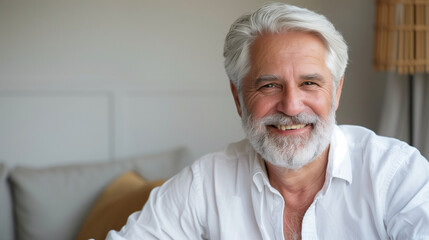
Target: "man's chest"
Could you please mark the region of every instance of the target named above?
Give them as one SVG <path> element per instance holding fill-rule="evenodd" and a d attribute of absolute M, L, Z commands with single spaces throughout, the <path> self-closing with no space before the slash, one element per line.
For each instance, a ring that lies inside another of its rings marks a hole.
<path fill-rule="evenodd" d="M 299 236 L 303 239 L 370 239 L 383 239 L 373 221 L 379 221 L 373 217 L 371 204 L 363 202 L 350 201 L 338 198 L 334 200 L 327 198 L 315 199 L 305 211 L 285 211 L 284 201 L 281 197 L 265 194 L 257 194 L 249 199 L 237 196 L 221 197 L 217 199 L 215 204 L 211 205 L 208 211 L 207 218 L 208 228 L 212 239 L 300 239 L 295 236 Z"/>

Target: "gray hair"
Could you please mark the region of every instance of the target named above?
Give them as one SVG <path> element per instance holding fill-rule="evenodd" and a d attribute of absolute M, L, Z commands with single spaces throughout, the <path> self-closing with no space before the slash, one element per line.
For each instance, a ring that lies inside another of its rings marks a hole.
<path fill-rule="evenodd" d="M 327 54 L 325 58 L 326 66 L 330 71 L 333 78 L 334 86 L 335 90 L 341 78 L 344 74 L 348 60 L 347 45 L 341 34 L 335 28 L 332 23 L 323 16 L 307 9 L 281 3 L 268 3 L 253 13 L 244 15 L 237 19 L 232 25 L 226 37 L 224 47 L 225 67 L 227 75 L 237 89 L 240 91 L 242 79 L 245 77 L 250 69 L 249 58 L 249 47 L 257 37 L 265 33 L 279 33 L 289 31 L 293 31 L 308 32 L 314 34 L 320 38 L 327 48 Z"/>

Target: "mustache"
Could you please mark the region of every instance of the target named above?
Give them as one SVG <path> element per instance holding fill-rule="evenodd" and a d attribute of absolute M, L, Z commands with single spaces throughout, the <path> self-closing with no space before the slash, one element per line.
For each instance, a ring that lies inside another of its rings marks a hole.
<path fill-rule="evenodd" d="M 274 114 L 263 118 L 258 121 L 260 124 L 267 125 L 282 125 L 303 124 L 315 124 L 321 121 L 321 119 L 315 114 L 306 113 L 302 112 L 295 116 L 287 116 L 283 114 L 279 113 Z"/>

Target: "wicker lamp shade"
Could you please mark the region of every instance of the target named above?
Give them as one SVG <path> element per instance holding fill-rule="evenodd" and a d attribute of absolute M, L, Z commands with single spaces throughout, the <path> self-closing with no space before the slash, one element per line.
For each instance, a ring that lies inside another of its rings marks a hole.
<path fill-rule="evenodd" d="M 374 60 L 374 69 L 380 71 L 394 71 L 403 74 L 413 74 L 417 72 L 429 72 L 429 0 L 376 0 L 376 22 Z"/>

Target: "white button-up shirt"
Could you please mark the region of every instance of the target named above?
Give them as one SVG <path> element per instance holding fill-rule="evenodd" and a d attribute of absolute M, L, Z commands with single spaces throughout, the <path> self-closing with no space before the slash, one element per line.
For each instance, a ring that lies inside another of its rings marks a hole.
<path fill-rule="evenodd" d="M 336 126 L 331 141 L 325 183 L 306 212 L 302 224 L 302 239 L 429 239 L 429 165 L 426 159 L 415 149 L 400 141 L 378 136 L 365 128 L 353 126 Z M 155 189 L 141 212 L 136 212 L 130 216 L 126 225 L 120 232 L 111 231 L 107 239 L 283 239 L 283 215 L 284 201 L 279 192 L 270 185 L 263 161 L 246 140 L 230 145 L 225 151 L 206 155 L 182 171 L 159 188 Z"/>

